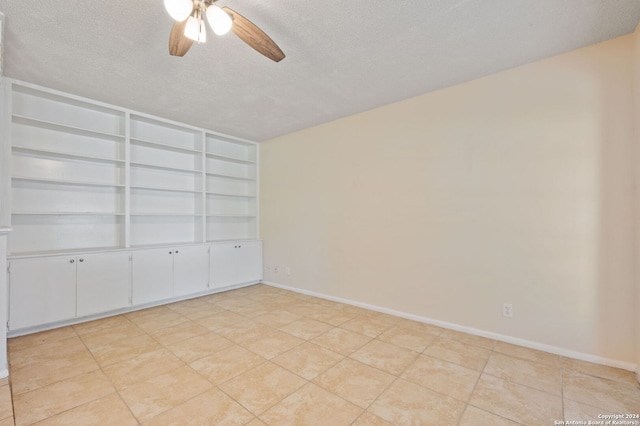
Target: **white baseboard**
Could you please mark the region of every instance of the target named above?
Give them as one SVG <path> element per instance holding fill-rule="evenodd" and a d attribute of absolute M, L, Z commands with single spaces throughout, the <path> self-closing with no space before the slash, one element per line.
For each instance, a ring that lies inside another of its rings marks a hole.
<path fill-rule="evenodd" d="M 8 369 L 4 369 L 0 370 L 0 379 L 1 379 L 5 378 L 9 376 L 9 372 Z"/>
<path fill-rule="evenodd" d="M 563 348 L 483 330 L 412 314 L 351 300 L 297 288 L 273 282 L 263 280 L 262 283 L 275 287 L 311 296 L 359 307 L 408 319 L 449 329 L 529 348 L 551 353 L 562 356 L 622 369 L 635 372 L 640 383 L 640 365 L 623 361 L 600 357 L 599 356 L 578 352 Z"/>

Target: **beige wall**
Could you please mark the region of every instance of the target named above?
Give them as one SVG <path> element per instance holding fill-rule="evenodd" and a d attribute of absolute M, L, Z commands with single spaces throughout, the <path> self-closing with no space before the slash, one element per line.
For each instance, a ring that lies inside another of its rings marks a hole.
<path fill-rule="evenodd" d="M 278 273 L 264 271 L 267 281 L 523 340 L 630 366 L 637 362 L 634 263 L 634 146 L 632 78 L 633 36 L 621 38 L 274 139 L 261 144 L 260 176 L 261 196 L 260 214 L 265 266 L 278 265 Z M 514 318 L 502 318 L 502 302 L 513 303 Z"/>

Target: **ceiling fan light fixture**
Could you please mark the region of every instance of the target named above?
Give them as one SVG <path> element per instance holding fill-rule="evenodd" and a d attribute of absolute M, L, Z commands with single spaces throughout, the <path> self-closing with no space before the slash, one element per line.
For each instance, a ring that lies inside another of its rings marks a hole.
<path fill-rule="evenodd" d="M 232 26 L 233 21 L 231 17 L 225 12 L 217 6 L 213 4 L 207 7 L 206 13 L 207 19 L 211 27 L 216 35 L 223 35 L 229 32 Z"/>
<path fill-rule="evenodd" d="M 200 11 L 196 10 L 187 20 L 184 32 L 185 37 L 198 42 L 198 43 L 202 43 L 206 42 L 206 29 Z"/>
<path fill-rule="evenodd" d="M 164 0 L 164 4 L 165 8 L 171 17 L 175 20 L 181 22 L 188 18 L 191 13 L 193 9 L 193 4 L 192 0 Z"/>

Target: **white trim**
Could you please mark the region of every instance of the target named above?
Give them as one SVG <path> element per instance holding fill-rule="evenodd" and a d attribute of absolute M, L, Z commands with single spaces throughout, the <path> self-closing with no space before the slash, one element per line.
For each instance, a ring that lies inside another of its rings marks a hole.
<path fill-rule="evenodd" d="M 483 330 L 421 316 L 365 303 L 328 295 L 308 290 L 293 287 L 273 282 L 263 280 L 262 283 L 275 287 L 307 295 L 367 309 L 449 329 L 496 340 L 507 343 L 543 351 L 562 356 L 622 369 L 635 372 L 640 383 L 640 366 L 633 363 L 601 357 L 554 346 Z"/>
<path fill-rule="evenodd" d="M 0 370 L 0 379 L 1 379 L 5 378 L 9 376 L 9 370 L 7 369 L 2 369 L 4 370 Z"/>

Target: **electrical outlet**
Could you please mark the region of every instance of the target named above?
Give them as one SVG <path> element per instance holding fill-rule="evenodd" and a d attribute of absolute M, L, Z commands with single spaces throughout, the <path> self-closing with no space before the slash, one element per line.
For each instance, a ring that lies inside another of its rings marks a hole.
<path fill-rule="evenodd" d="M 287 276 L 290 276 L 291 274 L 291 268 L 287 266 L 285 269 L 285 272 Z"/>
<path fill-rule="evenodd" d="M 273 272 L 276 274 L 278 274 L 278 267 L 276 264 L 273 268 Z"/>
<path fill-rule="evenodd" d="M 513 317 L 513 305 L 510 303 L 503 303 L 503 310 L 502 308 L 503 316 L 506 317 Z"/>

